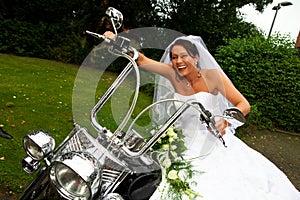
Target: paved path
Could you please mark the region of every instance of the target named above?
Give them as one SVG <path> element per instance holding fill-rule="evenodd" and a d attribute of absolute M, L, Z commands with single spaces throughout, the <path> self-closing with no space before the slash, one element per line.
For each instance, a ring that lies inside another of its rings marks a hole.
<path fill-rule="evenodd" d="M 259 131 L 254 129 L 251 130 L 247 129 L 247 134 L 240 134 L 241 137 L 249 146 L 263 154 L 265 156 L 275 164 L 284 172 L 299 191 L 300 191 L 300 134 L 291 134 L 280 132 L 282 131 L 273 132 L 266 130 Z"/>

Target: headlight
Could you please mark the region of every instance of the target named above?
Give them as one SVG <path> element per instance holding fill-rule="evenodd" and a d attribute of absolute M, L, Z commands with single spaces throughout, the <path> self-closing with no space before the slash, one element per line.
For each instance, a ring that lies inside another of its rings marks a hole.
<path fill-rule="evenodd" d="M 22 165 L 23 170 L 28 173 L 32 173 L 36 171 L 37 171 L 37 170 L 40 166 L 40 162 L 36 160 L 35 161 L 32 157 L 28 156 L 24 158 L 21 163 Z"/>
<path fill-rule="evenodd" d="M 24 137 L 23 142 L 23 146 L 27 154 L 33 158 L 33 159 L 40 160 L 49 155 L 54 149 L 55 145 L 55 141 L 52 136 L 48 133 L 44 131 L 38 131 L 31 133 Z"/>
<path fill-rule="evenodd" d="M 90 154 L 86 152 L 69 152 L 55 158 L 50 170 L 50 178 L 52 183 L 58 191 L 60 195 L 67 199 L 92 199 L 96 192 L 98 191 L 100 183 L 101 168 L 100 164 L 97 159 Z"/>

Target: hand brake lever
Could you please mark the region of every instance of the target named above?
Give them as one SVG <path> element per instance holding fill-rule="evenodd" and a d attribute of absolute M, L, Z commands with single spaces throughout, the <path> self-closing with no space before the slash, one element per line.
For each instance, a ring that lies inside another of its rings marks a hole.
<path fill-rule="evenodd" d="M 210 111 L 206 110 L 202 104 L 198 102 L 196 103 L 200 108 L 200 121 L 204 121 L 206 124 L 208 131 L 212 133 L 214 135 L 221 141 L 225 148 L 226 146 L 225 141 L 222 136 L 222 135 L 216 127 L 215 124 L 215 120 L 214 120 L 212 115 Z"/>

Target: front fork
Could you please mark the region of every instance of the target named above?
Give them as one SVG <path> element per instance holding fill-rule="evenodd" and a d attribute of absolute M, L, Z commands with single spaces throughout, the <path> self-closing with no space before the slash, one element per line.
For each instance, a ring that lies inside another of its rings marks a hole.
<path fill-rule="evenodd" d="M 39 171 L 39 172 L 36 177 L 26 189 L 20 198 L 20 200 L 32 200 L 37 198 L 45 189 L 49 184 L 50 183 L 49 176 L 49 167 L 45 166 Z"/>

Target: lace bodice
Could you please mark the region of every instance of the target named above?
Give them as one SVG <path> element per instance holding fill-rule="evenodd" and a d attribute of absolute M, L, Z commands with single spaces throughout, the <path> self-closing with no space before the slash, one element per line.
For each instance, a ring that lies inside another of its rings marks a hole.
<path fill-rule="evenodd" d="M 220 115 L 221 113 L 219 106 L 218 96 L 207 92 L 200 92 L 193 95 L 188 96 L 184 96 L 177 93 L 174 94 L 174 98 L 182 101 L 186 101 L 191 100 L 200 102 L 205 108 L 216 115 Z"/>
<path fill-rule="evenodd" d="M 210 153 L 216 144 L 218 139 L 209 132 L 207 130 L 206 126 L 200 120 L 200 113 L 195 109 L 191 107 L 183 114 L 176 124 L 177 127 L 182 130 L 185 137 L 185 144 L 188 149 L 185 154 L 189 157 L 199 157 L 205 156 Z M 219 102 L 217 96 L 206 92 L 202 92 L 189 96 L 184 96 L 176 93 L 173 98 L 183 101 L 195 101 L 199 102 L 203 105 L 205 109 L 210 111 L 214 116 L 220 116 L 221 114 L 218 103 Z M 183 104 L 180 102 L 175 102 L 175 106 L 178 107 Z"/>

